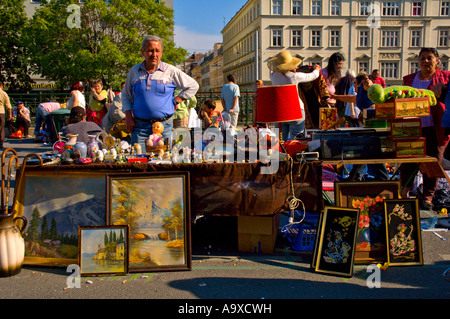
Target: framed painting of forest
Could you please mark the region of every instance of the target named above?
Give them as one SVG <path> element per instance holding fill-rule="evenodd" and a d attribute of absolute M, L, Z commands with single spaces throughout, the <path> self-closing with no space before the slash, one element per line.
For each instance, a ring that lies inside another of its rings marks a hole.
<path fill-rule="evenodd" d="M 19 216 L 24 216 L 27 220 L 25 243 L 25 257 L 24 264 L 28 265 L 49 266 L 58 266 L 65 267 L 71 264 L 76 264 L 78 259 L 78 226 L 101 226 L 106 224 L 106 172 L 83 172 L 66 170 L 62 169 L 56 170 L 41 171 L 35 170 L 25 170 L 20 184 L 16 192 L 16 200 L 14 204 L 14 209 Z"/>
<path fill-rule="evenodd" d="M 351 277 L 353 273 L 354 257 L 359 215 L 360 211 L 354 208 L 330 207 L 325 207 L 322 220 L 320 227 L 320 234 L 318 238 L 318 244 L 315 255 L 316 260 L 315 267 L 315 271 L 343 276 L 347 277 Z"/>
<path fill-rule="evenodd" d="M 78 246 L 79 250 L 78 257 L 78 264 L 80 268 L 80 276 L 87 276 L 110 275 L 124 275 L 128 273 L 128 259 L 129 229 L 128 225 L 124 226 L 81 226 L 78 230 Z"/>
<path fill-rule="evenodd" d="M 112 174 L 107 176 L 107 224 L 112 225 L 129 225 L 130 229 L 129 260 L 128 272 L 148 272 L 178 270 L 191 270 L 190 204 L 189 195 L 189 172 L 148 172 L 150 173 Z"/>
<path fill-rule="evenodd" d="M 376 181 L 372 182 L 367 181 L 363 182 L 335 182 L 335 205 L 340 207 L 357 208 L 361 211 L 358 224 L 356 249 L 355 254 L 355 264 L 369 264 L 387 261 L 387 248 L 385 228 L 384 200 L 400 198 L 400 193 L 401 187 L 399 181 Z"/>
<path fill-rule="evenodd" d="M 398 199 L 396 200 L 386 200 L 384 204 L 385 209 L 386 229 L 386 234 L 388 246 L 388 260 L 389 266 L 416 265 L 423 265 L 423 257 L 421 239 L 421 231 L 418 199 Z"/>

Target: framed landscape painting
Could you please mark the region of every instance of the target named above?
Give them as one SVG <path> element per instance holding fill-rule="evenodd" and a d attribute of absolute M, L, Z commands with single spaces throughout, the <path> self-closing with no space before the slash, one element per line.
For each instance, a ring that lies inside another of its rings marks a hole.
<path fill-rule="evenodd" d="M 111 275 L 125 275 L 128 271 L 128 249 L 129 237 L 128 239 L 129 230 L 128 226 L 83 226 L 79 228 L 78 238 L 79 242 L 78 264 L 80 268 L 80 276 Z"/>
<path fill-rule="evenodd" d="M 399 199 L 401 187 L 399 181 L 383 181 L 381 182 L 335 182 L 335 205 L 340 207 L 355 208 L 360 209 L 358 225 L 355 258 L 355 263 L 360 264 L 368 264 L 387 261 L 387 247 L 385 229 L 384 201 L 388 199 Z"/>
<path fill-rule="evenodd" d="M 107 221 L 109 225 L 129 225 L 130 229 L 129 260 L 129 272 L 147 272 L 177 270 L 191 270 L 190 208 L 189 193 L 189 172 L 158 172 L 150 173 L 112 174 L 107 176 Z"/>
<path fill-rule="evenodd" d="M 389 266 L 416 265 L 423 265 L 423 257 L 421 239 L 421 231 L 418 199 L 398 199 L 396 200 L 386 200 L 384 204 L 385 206 L 386 230 L 388 248 L 388 258 Z"/>
<path fill-rule="evenodd" d="M 18 190 L 15 208 L 19 216 L 24 216 L 27 220 L 25 243 L 25 257 L 24 264 L 28 265 L 51 266 L 66 266 L 77 263 L 78 257 L 78 226 L 101 226 L 106 224 L 106 189 L 105 172 L 87 172 L 65 171 L 61 169 L 45 171 L 25 170 Z"/>
<path fill-rule="evenodd" d="M 336 207 L 325 207 L 321 227 L 316 258 L 317 258 L 315 269 L 317 272 L 321 272 L 349 277 L 351 278 L 353 271 L 356 237 L 358 225 L 359 209 Z"/>

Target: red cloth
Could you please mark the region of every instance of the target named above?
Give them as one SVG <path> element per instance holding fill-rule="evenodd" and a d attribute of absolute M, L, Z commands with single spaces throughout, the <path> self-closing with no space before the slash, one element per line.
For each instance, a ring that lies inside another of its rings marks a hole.
<path fill-rule="evenodd" d="M 434 125 L 439 146 L 446 144 L 449 140 L 449 136 L 445 134 L 445 128 L 441 126 L 442 119 L 445 109 L 444 103 L 438 101 L 436 106 L 431 106 L 431 112 L 433 119 Z M 437 68 L 434 74 L 428 87 L 430 90 L 436 83 L 448 83 L 450 79 L 450 71 L 446 71 L 438 69 Z M 418 72 L 407 75 L 403 77 L 403 85 L 408 86 L 412 86 L 413 80 Z"/>
<path fill-rule="evenodd" d="M 87 116 L 86 120 L 89 121 L 93 122 L 97 124 L 102 127 L 102 120 L 103 118 L 106 114 L 107 113 L 106 108 L 101 109 L 103 110 L 97 111 L 93 111 L 88 108 L 86 111 L 87 115 Z"/>

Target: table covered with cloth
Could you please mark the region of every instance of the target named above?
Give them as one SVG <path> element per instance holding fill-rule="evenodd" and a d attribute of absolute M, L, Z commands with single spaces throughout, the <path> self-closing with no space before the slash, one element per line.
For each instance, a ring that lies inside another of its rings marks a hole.
<path fill-rule="evenodd" d="M 292 195 L 291 176 L 294 181 L 293 186 L 295 197 L 303 201 L 306 210 L 310 212 L 323 210 L 322 185 L 322 166 L 305 163 L 301 165 L 295 162 L 281 161 L 275 173 L 271 174 L 261 174 L 261 169 L 266 164 L 256 163 L 197 163 L 175 164 L 151 164 L 138 162 L 122 164 L 95 163 L 89 164 L 51 165 L 26 165 L 23 170 L 23 177 L 26 177 L 28 172 L 43 174 L 60 174 L 67 173 L 79 175 L 84 173 L 104 171 L 108 174 L 127 173 L 189 171 L 190 181 L 190 204 L 192 216 L 199 215 L 245 216 L 268 215 L 289 210 L 289 205 L 287 201 Z"/>

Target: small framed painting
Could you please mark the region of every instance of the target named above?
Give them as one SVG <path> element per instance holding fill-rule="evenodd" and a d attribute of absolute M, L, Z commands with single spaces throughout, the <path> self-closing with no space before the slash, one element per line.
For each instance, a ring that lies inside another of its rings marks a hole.
<path fill-rule="evenodd" d="M 318 272 L 326 273 L 348 277 L 351 277 L 353 272 L 354 259 L 359 213 L 359 209 L 336 207 L 325 207 L 323 216 L 318 245 L 317 258 L 315 269 Z"/>
<path fill-rule="evenodd" d="M 329 107 L 331 108 L 319 108 L 320 116 L 320 129 L 323 130 L 327 130 L 327 129 L 338 121 L 338 115 L 337 108 L 333 107 Z"/>
<path fill-rule="evenodd" d="M 107 175 L 107 224 L 116 225 L 130 225 L 130 235 L 129 272 L 147 272 L 181 270 L 191 270 L 191 262 L 190 211 L 189 188 L 189 172 L 159 172 L 149 173 L 113 174 Z"/>
<path fill-rule="evenodd" d="M 423 257 L 421 239 L 421 232 L 419 210 L 418 199 L 398 199 L 396 200 L 386 200 L 384 203 L 385 208 L 386 230 L 388 249 L 388 260 L 389 266 L 414 265 L 423 265 Z"/>
<path fill-rule="evenodd" d="M 79 233 L 78 235 L 79 245 L 78 261 L 81 276 L 114 275 L 124 275 L 128 273 L 128 254 L 129 232 L 129 226 L 82 226 L 78 228 Z"/>

